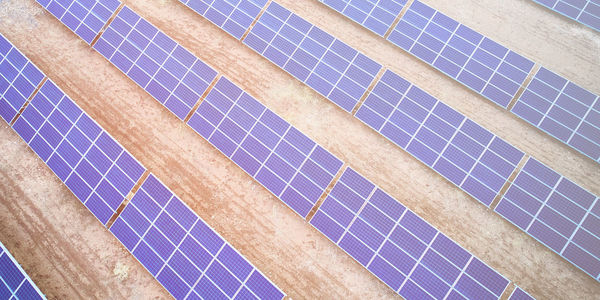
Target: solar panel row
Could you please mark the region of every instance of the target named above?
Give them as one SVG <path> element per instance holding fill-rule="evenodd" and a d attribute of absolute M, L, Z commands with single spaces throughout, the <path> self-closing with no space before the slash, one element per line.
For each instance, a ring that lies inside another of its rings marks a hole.
<path fill-rule="evenodd" d="M 524 156 L 524 153 L 420 89 L 391 71 L 387 70 L 377 82 L 356 113 L 356 117 L 407 151 L 484 204 L 489 206 L 505 185 L 509 183 L 509 177 L 513 173 Z M 267 28 L 273 24 L 282 31 L 292 30 L 292 26 L 282 25 L 284 21 L 275 16 L 284 16 L 287 22 L 301 23 L 307 22 L 273 1 L 249 33 L 248 39 L 256 28 Z"/>
<path fill-rule="evenodd" d="M 33 64 L 17 49 L 7 40 L 0 34 L 0 115 L 7 123 L 11 122 L 37 88 L 44 78 L 43 73 Z"/>
<path fill-rule="evenodd" d="M 596 196 L 555 172 L 535 159 L 529 159 L 497 206 L 495 211 L 521 229 L 598 280 L 600 273 L 600 202 Z"/>
<path fill-rule="evenodd" d="M 310 222 L 315 227 L 394 290 L 407 299 L 499 299 L 508 285 L 509 281 L 435 228 L 370 182 L 351 168 L 347 168 Z"/>
<path fill-rule="evenodd" d="M 408 0 L 386 0 L 382 1 L 374 0 L 362 0 L 357 1 L 343 0 L 317 0 L 321 2 L 346 16 L 361 25 L 381 36 L 384 36 L 389 30 L 392 27 L 393 23 L 404 7 L 407 4 Z"/>
<path fill-rule="evenodd" d="M 519 287 L 517 285 L 509 298 L 509 300 L 535 300 L 534 298 L 522 289 Z"/>
<path fill-rule="evenodd" d="M 179 299 L 207 299 L 281 299 L 285 295 L 281 291 L 225 241 L 189 208 L 151 174 L 141 186 L 110 229 L 115 235 L 173 296 Z M 105 225 L 113 215 L 142 176 L 146 169 L 50 80 L 46 80 L 14 124 L 13 128 L 89 210 Z M 210 259 L 203 253 L 218 244 L 224 245 L 217 253 L 213 253 Z M 12 281 L 7 286 L 20 298 L 20 293 L 28 293 L 27 287 L 23 284 L 23 292 L 18 292 Z M 0 255 L 0 279 L 5 269 Z M 0 101 L 10 101 L 9 95 L 4 95 Z M 0 34 L 0 40 L 4 43 L 10 43 Z M 4 291 L 0 286 L 0 299 L 9 299 L 2 297 Z M 191 278 L 198 279 L 197 284 L 190 283 Z"/>
<path fill-rule="evenodd" d="M 116 220 L 110 230 L 158 281 L 177 299 L 282 299 L 284 294 L 199 217 L 152 174 L 143 183 L 130 202 Z"/>
<path fill-rule="evenodd" d="M 40 299 L 46 299 L 46 298 L 35 284 L 0 241 L 0 299 L 25 299 L 29 300 Z"/>
<path fill-rule="evenodd" d="M 118 0 L 87 0 L 83 1 L 69 0 L 35 0 L 40 4 L 64 24 L 72 31 L 89 44 L 91 44 L 94 39 L 120 5 L 122 3 Z"/>
<path fill-rule="evenodd" d="M 504 108 L 507 108 L 534 67 L 534 62 L 499 44 L 427 5 L 417 0 L 411 4 L 387 38 L 392 43 L 410 53 Z M 541 68 L 511 111 L 518 116 L 596 161 L 600 163 L 600 109 L 591 110 L 598 96 L 546 69 Z M 372 18 L 376 11 L 385 9 L 390 5 L 389 1 L 382 1 L 318 0 L 381 36 L 388 32 L 365 24 L 362 20 Z M 583 7 L 600 15 L 600 6 L 588 1 L 563 1 L 551 0 L 552 4 L 563 7 Z M 394 3 L 403 7 L 405 3 Z M 403 8 L 399 7 L 394 10 L 398 12 Z M 600 107 L 600 102 L 595 105 Z"/>
<path fill-rule="evenodd" d="M 518 116 L 561 141 L 574 148 L 600 163 L 600 97 L 565 79 L 559 75 L 542 67 L 535 75 L 515 104 L 511 111 Z"/>
<path fill-rule="evenodd" d="M 550 9 L 558 13 L 577 21 L 594 29 L 600 31 L 600 2 L 593 0 L 533 0 L 533 1 Z"/>

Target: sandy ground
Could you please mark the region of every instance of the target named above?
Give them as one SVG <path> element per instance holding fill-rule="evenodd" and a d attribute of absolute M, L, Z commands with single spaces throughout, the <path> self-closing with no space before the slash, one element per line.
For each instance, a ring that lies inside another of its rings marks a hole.
<path fill-rule="evenodd" d="M 159 104 L 32 0 L 0 0 L 0 32 L 7 37 L 126 148 L 292 298 L 368 299 L 399 298 L 391 290 L 300 218 Z M 175 0 L 124 1 L 124 2 L 322 145 L 510 279 L 539 299 L 594 299 L 600 296 L 599 283 L 474 200 L 415 159 Z M 9 127 L 3 124 L 0 130 L 0 238 L 46 295 L 52 299 L 121 299 L 169 298 L 168 294 L 68 190 Z M 525 151 L 596 194 L 600 194 L 600 165 L 534 128 L 373 34 L 313 0 L 278 0 L 285 6 L 377 60 Z M 426 0 L 434 7 L 595 92 L 600 94 L 600 34 L 545 9 L 528 0 Z"/>

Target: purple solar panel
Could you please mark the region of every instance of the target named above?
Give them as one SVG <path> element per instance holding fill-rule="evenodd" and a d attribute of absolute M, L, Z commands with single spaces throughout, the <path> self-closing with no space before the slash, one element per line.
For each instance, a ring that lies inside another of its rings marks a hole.
<path fill-rule="evenodd" d="M 154 277 L 177 299 L 239 299 L 281 299 L 286 295 L 280 290 L 252 265 L 238 252 L 211 228 L 151 173 L 112 226 L 110 230 Z"/>
<path fill-rule="evenodd" d="M 598 31 L 600 31 L 600 3 L 596 0 L 533 0 L 533 1 L 569 18 L 577 21 Z"/>
<path fill-rule="evenodd" d="M 216 71 L 195 56 L 125 5 L 93 47 L 130 78 L 144 89 L 179 118 L 183 120 L 189 113 L 217 75 Z"/>
<path fill-rule="evenodd" d="M 600 272 L 600 215 L 597 208 L 599 201 L 597 197 L 549 168 L 531 157 L 527 162 L 495 209 L 496 212 L 533 237 L 598 280 Z"/>
<path fill-rule="evenodd" d="M 530 295 L 522 289 L 519 287 L 517 285 L 509 298 L 509 300 L 535 300 L 535 298 Z"/>
<path fill-rule="evenodd" d="M 44 74 L 0 33 L 0 115 L 7 123 L 11 122 L 44 78 Z"/>
<path fill-rule="evenodd" d="M 100 31 L 121 4 L 119 0 L 39 0 L 35 0 L 81 38 L 90 45 Z"/>
<path fill-rule="evenodd" d="M 390 0 L 386 1 L 368 0 L 357 1 L 345 0 L 319 0 L 319 2 L 323 3 L 333 9 L 368 29 L 381 36 L 384 36 L 391 26 L 406 4 L 408 0 Z"/>
<path fill-rule="evenodd" d="M 390 287 L 407 299 L 443 299 L 449 298 L 483 299 L 499 299 L 509 283 L 507 279 L 502 276 L 444 235 L 431 225 L 370 182 L 351 168 L 347 168 L 310 222 L 316 228 Z"/>
<path fill-rule="evenodd" d="M 379 71 L 382 66 L 374 61 L 305 20 L 275 2 L 272 2 L 244 40 L 244 43 L 257 52 L 315 90 L 348 112 L 352 111 Z"/>
<path fill-rule="evenodd" d="M 14 124 L 13 128 L 21 137 L 94 215 L 105 225 L 142 175 L 146 169 L 80 108 L 51 81 L 47 80 Z"/>
<path fill-rule="evenodd" d="M 268 0 L 178 0 L 222 29 L 239 40 L 248 29 L 252 23 L 267 4 Z"/>
<path fill-rule="evenodd" d="M 567 80 L 559 75 L 541 67 L 511 111 L 518 116 L 535 126 L 598 162 L 600 162 L 600 101 L 598 96 Z"/>
<path fill-rule="evenodd" d="M 516 168 L 524 153 L 493 134 L 466 117 L 391 71 L 387 70 L 368 95 L 356 114 L 357 118 L 408 152 L 484 204 L 489 206 Z"/>
<path fill-rule="evenodd" d="M 222 76 L 187 123 L 191 127 L 260 183 L 300 215 L 305 217 L 323 193 L 343 164 L 340 160 L 306 136 L 241 89 Z"/>
<path fill-rule="evenodd" d="M 29 300 L 42 299 L 47 299 L 32 280 L 21 267 L 14 257 L 13 257 L 0 241 L 0 299 L 25 299 Z"/>
<path fill-rule="evenodd" d="M 410 7 L 388 37 L 389 41 L 419 58 L 439 70 L 499 105 L 506 108 L 517 92 L 534 66 L 533 62 L 450 18 L 436 10 L 417 0 Z"/>

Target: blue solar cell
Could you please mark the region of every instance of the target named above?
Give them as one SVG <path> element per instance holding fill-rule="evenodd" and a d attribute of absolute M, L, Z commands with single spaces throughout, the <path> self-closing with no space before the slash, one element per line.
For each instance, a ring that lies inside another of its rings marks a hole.
<path fill-rule="evenodd" d="M 138 162 L 92 120 L 67 96 L 49 79 L 43 85 L 38 93 L 16 121 L 13 127 L 29 145 L 51 169 L 93 213 L 103 224 L 107 222 L 146 169 Z"/>
<path fill-rule="evenodd" d="M 0 245 L 0 298 L 3 299 L 47 299 L 46 298 L 37 287 L 11 254 L 7 250 L 1 242 Z"/>
<path fill-rule="evenodd" d="M 561 14 L 578 22 L 598 31 L 600 31 L 600 3 L 593 0 L 582 0 L 578 1 L 560 0 L 533 0 L 533 1 L 550 9 L 557 13 Z"/>
<path fill-rule="evenodd" d="M 516 286 L 509 298 L 509 300 L 535 300 L 535 298 L 534 298 L 522 289 L 520 287 Z"/>
<path fill-rule="evenodd" d="M 217 77 L 217 72 L 192 55 L 190 52 L 162 33 L 156 27 L 140 17 L 125 5 L 94 46 L 94 48 L 178 117 L 183 120 L 189 113 L 202 94 L 206 91 L 210 84 Z"/>
<path fill-rule="evenodd" d="M 600 252 L 596 250 L 600 244 L 600 235 L 592 224 L 597 224 L 598 216 L 593 211 L 595 204 L 599 201 L 597 197 L 534 159 L 530 158 L 515 179 L 513 183 L 499 203 L 495 210 L 499 214 L 592 276 L 597 277 L 600 273 Z"/>
<path fill-rule="evenodd" d="M 410 299 L 414 297 L 421 299 L 429 297 L 433 299 L 441 299 L 453 292 L 471 299 L 482 299 L 488 296 L 498 299 L 508 284 L 508 280 L 490 268 L 411 211 L 407 209 L 352 169 L 348 167 L 309 223 L 316 228 L 368 269 L 376 276 L 401 295 Z M 458 281 L 461 285 L 453 285 Z"/>
<path fill-rule="evenodd" d="M 279 289 L 258 272 L 250 263 L 228 244 L 187 206 L 161 183 L 154 175 L 150 174 L 130 202 L 116 220 L 110 230 L 165 288 L 177 299 L 183 299 L 194 293 L 204 296 L 226 295 L 231 298 L 242 292 L 262 298 L 281 299 L 284 295 Z M 250 282 L 254 276 L 262 276 L 260 290 Z M 262 290 L 267 291 L 262 295 Z"/>

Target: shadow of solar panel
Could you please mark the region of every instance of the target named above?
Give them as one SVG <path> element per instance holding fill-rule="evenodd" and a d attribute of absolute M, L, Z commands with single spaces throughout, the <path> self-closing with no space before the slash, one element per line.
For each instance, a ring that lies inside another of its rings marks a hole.
<path fill-rule="evenodd" d="M 352 111 L 377 74 L 381 70 L 382 66 L 305 20 L 275 2 L 272 2 L 244 40 L 245 44 L 316 91 L 348 112 Z"/>
<path fill-rule="evenodd" d="M 13 128 L 31 148 L 66 185 L 81 202 L 105 225 L 110 218 L 145 171 L 143 166 L 80 108 L 61 90 L 51 80 L 47 80 L 14 124 Z"/>
<path fill-rule="evenodd" d="M 596 161 L 600 163 L 600 101 L 598 96 L 567 80 L 559 75 L 541 67 L 514 106 L 511 111 L 518 116 L 540 129 Z"/>
<path fill-rule="evenodd" d="M 81 38 L 89 44 L 91 43 L 113 14 L 122 3 L 118 0 L 62 0 L 35 0 Z"/>
<path fill-rule="evenodd" d="M 32 63 L 2 35 L 0 33 L 0 116 L 9 124 L 31 96 L 44 77 L 43 73 Z"/>
<path fill-rule="evenodd" d="M 155 278 L 177 299 L 282 299 L 285 295 L 272 283 L 201 219 L 166 187 L 151 174 L 145 181 L 110 229 L 110 230 Z"/>
<path fill-rule="evenodd" d="M 571 0 L 533 0 L 533 1 L 550 9 L 558 13 L 581 23 L 600 32 L 600 3 L 596 1 L 590 0 L 573 1 Z"/>
<path fill-rule="evenodd" d="M 508 299 L 511 300 L 535 300 L 535 298 L 534 298 L 522 289 L 520 287 L 516 286 L 515 290 L 513 291 L 511 295 Z"/>
<path fill-rule="evenodd" d="M 506 108 L 517 92 L 534 66 L 533 62 L 450 18 L 417 0 L 410 7 L 388 37 L 389 41 L 410 53 L 502 107 Z"/>
<path fill-rule="evenodd" d="M 590 275 L 598 280 L 600 273 L 600 202 L 597 197 L 534 159 L 530 158 L 518 175 L 496 208 L 496 212 L 533 237 Z"/>
<path fill-rule="evenodd" d="M 210 84 L 217 77 L 217 72 L 162 32 L 153 25 L 135 13 L 129 7 L 124 6 L 93 47 L 131 79 L 144 89 L 180 119 L 183 120 L 190 112 L 203 93 L 207 90 Z"/>
<path fill-rule="evenodd" d="M 356 117 L 462 189 L 487 206 L 490 205 L 524 156 L 522 152 L 458 112 L 394 73 L 387 70 L 366 98 L 363 104 L 356 113 Z"/>
<path fill-rule="evenodd" d="M 239 40 L 248 29 L 252 23 L 258 16 L 269 0 L 182 0 L 178 0 L 219 27 L 234 37 Z"/>
<path fill-rule="evenodd" d="M 383 37 L 385 34 L 391 27 L 396 18 L 400 13 L 408 1 L 406 0 L 393 0 L 383 1 L 369 0 L 361 1 L 339 0 L 319 0 L 319 1 L 375 33 Z"/>
<path fill-rule="evenodd" d="M 0 299 L 46 299 L 46 298 L 31 279 L 21 267 L 12 255 L 8 251 L 0 241 Z"/>
<path fill-rule="evenodd" d="M 508 280 L 451 240 L 428 223 L 370 182 L 351 168 L 347 168 L 310 222 L 316 228 L 394 290 L 407 299 L 485 299 L 499 299 L 508 284 Z"/>
<path fill-rule="evenodd" d="M 337 158 L 234 84 L 222 76 L 190 119 L 188 125 L 206 139 L 224 154 L 301 216 L 305 218 L 342 166 L 342 161 Z"/>

